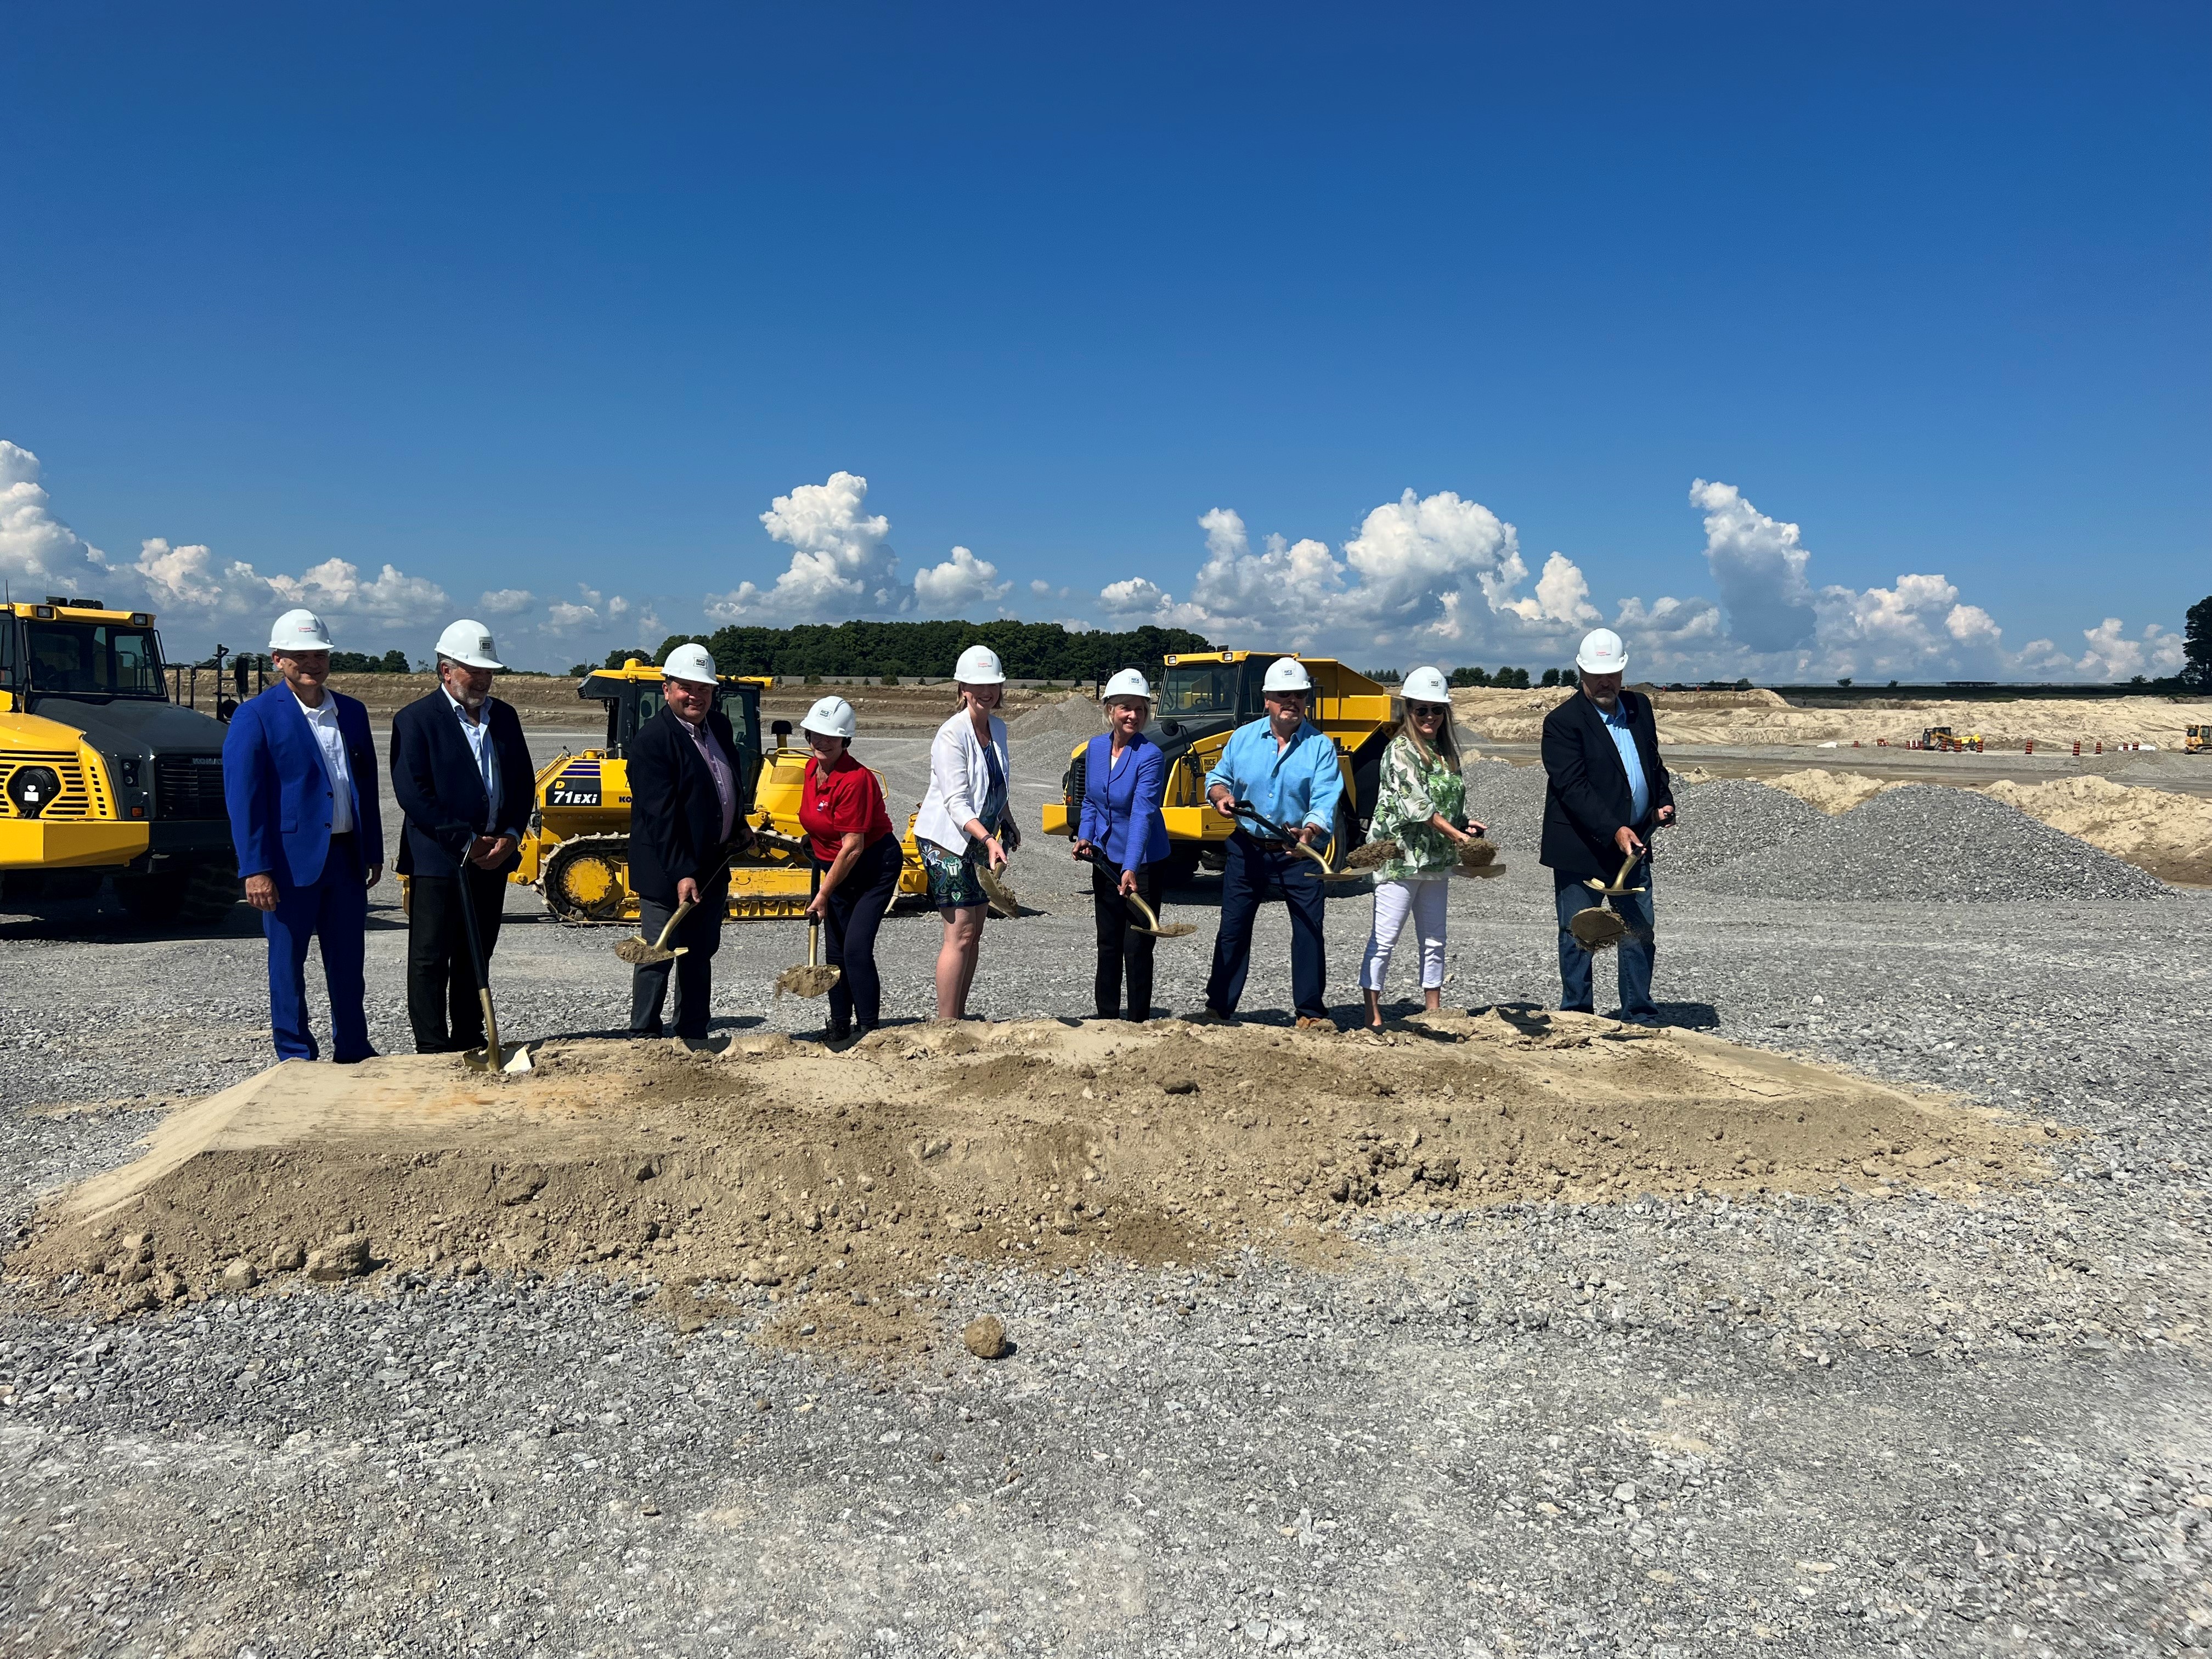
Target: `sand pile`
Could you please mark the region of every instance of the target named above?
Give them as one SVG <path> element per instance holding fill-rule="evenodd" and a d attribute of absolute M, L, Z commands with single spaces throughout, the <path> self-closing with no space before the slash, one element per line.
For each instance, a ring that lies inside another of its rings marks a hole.
<path fill-rule="evenodd" d="M 1861 774 L 1830 771 L 1815 768 L 1789 772 L 1763 781 L 1764 784 L 1793 795 L 1819 811 L 1832 816 L 1850 811 L 1885 789 L 1899 787 L 1897 781 L 1881 780 Z"/>
<path fill-rule="evenodd" d="M 1824 741 L 1900 744 L 1917 739 L 1925 726 L 1948 725 L 1959 733 L 1980 732 L 1990 748 L 2017 750 L 2027 738 L 2045 746 L 2150 742 L 2169 748 L 2180 746 L 2185 725 L 2212 720 L 2212 701 L 2179 702 L 2153 696 L 2100 700 L 2020 699 L 2000 702 L 1888 702 L 1837 708 L 1796 708 L 1770 690 L 1741 692 L 1659 692 L 1652 694 L 1656 723 L 1662 743 L 1708 745 L 1816 744 Z M 1455 714 L 1476 737 L 1493 742 L 1534 743 L 1545 714 L 1569 694 L 1560 690 L 1516 691 L 1475 689 L 1454 692 Z"/>
<path fill-rule="evenodd" d="M 1097 1252 L 1149 1262 L 1194 1260 L 1246 1242 L 1319 1245 L 1322 1224 L 1364 1206 L 1419 1207 L 1535 1199 L 1616 1200 L 1649 1191 L 1973 1184 L 2039 1172 L 2042 1128 L 1686 1032 L 1649 1033 L 1586 1016 L 1455 1014 L 1390 1038 L 1095 1021 L 908 1028 L 842 1054 L 761 1036 L 716 1056 L 665 1043 L 572 1039 L 547 1045 L 532 1074 L 488 1082 L 447 1056 L 388 1056 L 351 1067 L 289 1064 L 174 1113 L 136 1163 L 80 1185 L 50 1206 L 8 1265 L 19 1285 L 69 1305 L 124 1312 L 228 1291 L 300 1287 L 386 1272 L 597 1271 L 652 1282 L 680 1325 L 737 1307 L 775 1307 L 779 1336 L 923 1351 L 945 1341 L 900 1293 L 956 1255 L 1080 1268 Z"/>
<path fill-rule="evenodd" d="M 2121 785 L 2100 776 L 2084 775 L 2028 785 L 2003 781 L 1986 787 L 1984 792 L 2056 830 L 2079 838 L 2167 880 L 2212 885 L 2212 800 L 2158 789 Z"/>

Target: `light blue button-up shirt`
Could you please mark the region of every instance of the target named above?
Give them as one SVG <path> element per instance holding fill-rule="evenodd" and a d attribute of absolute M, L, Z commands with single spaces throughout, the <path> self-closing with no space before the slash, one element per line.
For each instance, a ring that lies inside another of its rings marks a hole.
<path fill-rule="evenodd" d="M 496 754 L 489 730 L 489 699 L 477 718 L 471 719 L 464 705 L 446 690 L 486 790 L 488 799 L 487 832 L 495 835 L 507 833 L 500 826 L 501 790 Z"/>
<path fill-rule="evenodd" d="M 1632 795 L 1632 825 L 1641 824 L 1648 815 L 1650 803 L 1650 787 L 1626 708 L 1617 701 L 1612 711 L 1599 710 L 1618 752 L 1628 780 Z"/>
<path fill-rule="evenodd" d="M 1235 731 L 1206 780 L 1208 790 L 1217 783 L 1226 787 L 1237 799 L 1249 802 L 1255 811 L 1291 830 L 1304 823 L 1333 831 L 1341 785 L 1335 745 L 1311 722 L 1303 723 L 1291 743 L 1279 750 L 1268 719 L 1263 716 Z M 1242 817 L 1240 827 L 1265 836 L 1273 833 Z"/>

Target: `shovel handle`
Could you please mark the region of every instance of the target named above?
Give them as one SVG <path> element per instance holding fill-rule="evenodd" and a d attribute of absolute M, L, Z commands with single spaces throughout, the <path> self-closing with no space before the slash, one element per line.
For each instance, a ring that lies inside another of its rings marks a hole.
<path fill-rule="evenodd" d="M 480 985 L 478 994 L 487 1034 L 487 1051 L 489 1070 L 497 1073 L 502 1067 L 502 1054 L 494 1008 L 489 988 Z"/>
<path fill-rule="evenodd" d="M 696 908 L 696 901 L 687 900 L 679 903 L 672 914 L 654 943 L 654 950 L 659 951 L 666 949 L 671 937 L 690 912 Z"/>

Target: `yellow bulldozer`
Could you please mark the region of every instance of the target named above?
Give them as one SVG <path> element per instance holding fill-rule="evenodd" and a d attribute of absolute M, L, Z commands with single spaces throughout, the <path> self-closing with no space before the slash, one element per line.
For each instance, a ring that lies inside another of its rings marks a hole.
<path fill-rule="evenodd" d="M 2193 724 L 2186 726 L 2184 748 L 2185 753 L 2197 755 L 2212 753 L 2212 724 Z"/>
<path fill-rule="evenodd" d="M 1148 736 L 1163 749 L 1168 769 L 1162 813 L 1172 846 L 1165 874 L 1170 884 L 1187 883 L 1202 864 L 1218 870 L 1233 823 L 1212 810 L 1206 801 L 1204 781 L 1235 728 L 1265 714 L 1261 689 L 1267 666 L 1287 653 L 1226 651 L 1166 655 Z M 1334 659 L 1300 657 L 1315 684 L 1307 716 L 1335 743 L 1344 787 L 1328 856 L 1337 867 L 1363 842 L 1372 812 L 1382 755 L 1401 723 L 1389 689 Z M 1060 799 L 1044 805 L 1042 827 L 1047 834 L 1073 836 L 1085 790 L 1085 744 L 1072 752 Z"/>
<path fill-rule="evenodd" d="M 605 726 L 603 746 L 556 757 L 537 774 L 535 801 L 512 881 L 537 887 L 550 911 L 562 921 L 580 923 L 635 923 L 641 911 L 627 876 L 631 799 L 623 752 L 645 721 L 665 716 L 660 669 L 634 656 L 622 668 L 590 672 L 578 684 L 579 699 L 604 704 Z M 771 727 L 775 747 L 763 748 L 760 697 L 772 679 L 724 676 L 716 702 L 730 722 L 744 767 L 738 787 L 745 819 L 757 830 L 755 850 L 732 863 L 727 914 L 732 920 L 795 917 L 804 913 L 813 882 L 798 817 L 807 746 L 786 744 L 790 726 L 778 720 Z M 901 896 L 926 896 L 927 881 L 908 826 Z"/>
<path fill-rule="evenodd" d="M 26 904 L 93 896 L 111 878 L 116 897 L 133 919 L 153 925 L 206 926 L 224 919 L 241 899 L 224 799 L 222 721 L 173 701 L 152 614 L 106 609 L 97 599 L 48 597 L 41 601 L 0 603 L 0 901 Z"/>

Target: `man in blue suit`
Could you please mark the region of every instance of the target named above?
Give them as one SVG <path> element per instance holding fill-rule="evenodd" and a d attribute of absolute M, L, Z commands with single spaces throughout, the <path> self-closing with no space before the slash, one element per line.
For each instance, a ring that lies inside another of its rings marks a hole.
<path fill-rule="evenodd" d="M 496 945 L 509 872 L 520 862 L 519 842 L 533 805 L 535 775 L 518 716 L 512 706 L 489 695 L 500 664 L 491 634 L 480 622 L 463 618 L 447 628 L 435 646 L 439 688 L 398 710 L 392 721 L 390 758 L 393 794 L 405 820 L 397 869 L 409 878 L 408 1006 L 417 1052 L 428 1054 L 480 1048 L 487 1039 L 467 932 L 472 921 L 486 969 Z"/>
<path fill-rule="evenodd" d="M 280 1060 L 319 1057 L 305 1005 L 305 964 L 310 938 L 319 939 L 331 1006 L 334 1060 L 350 1064 L 372 1056 L 365 1016 L 363 963 L 368 889 L 381 879 L 383 852 L 373 738 L 362 703 L 326 688 L 331 641 L 323 622 L 309 610 L 293 610 L 276 621 L 269 645 L 281 682 L 240 707 L 230 722 L 223 748 L 225 791 L 237 860 L 248 902 L 264 916 L 275 1048 Z"/>

